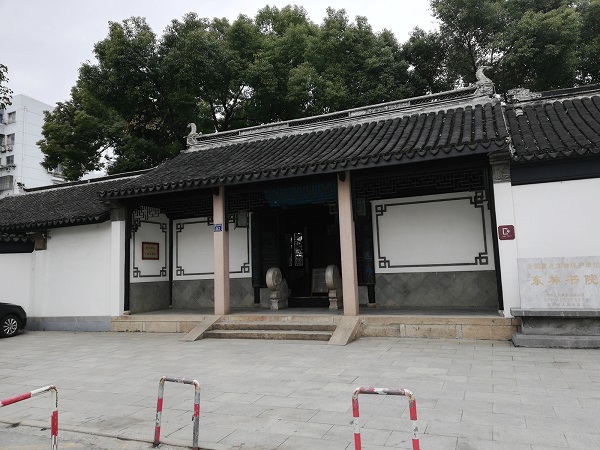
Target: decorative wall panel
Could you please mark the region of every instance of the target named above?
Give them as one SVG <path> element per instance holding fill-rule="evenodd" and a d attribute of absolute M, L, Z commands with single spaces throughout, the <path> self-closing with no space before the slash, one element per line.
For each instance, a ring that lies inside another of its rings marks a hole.
<path fill-rule="evenodd" d="M 163 215 L 159 215 L 153 220 L 139 220 L 138 224 L 131 240 L 131 283 L 161 281 L 168 280 L 169 243 L 168 234 L 168 219 Z M 145 259 L 143 248 L 144 243 L 152 243 L 158 254 L 158 259 Z"/>
<path fill-rule="evenodd" d="M 385 273 L 494 270 L 493 253 L 491 235 L 490 216 L 483 191 L 372 201 L 375 260 L 375 273 Z"/>
<path fill-rule="evenodd" d="M 213 237 L 214 229 L 212 218 L 203 217 L 201 218 L 178 220 L 173 222 L 174 232 L 173 242 L 174 250 L 174 279 L 178 280 L 187 279 L 212 279 L 214 275 L 214 241 Z M 229 223 L 229 250 L 230 278 L 251 277 L 250 261 L 250 228 L 236 228 L 234 224 Z"/>

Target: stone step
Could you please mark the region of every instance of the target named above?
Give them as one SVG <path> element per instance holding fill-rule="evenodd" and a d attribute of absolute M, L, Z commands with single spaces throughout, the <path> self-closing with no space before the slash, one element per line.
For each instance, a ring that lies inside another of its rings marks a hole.
<path fill-rule="evenodd" d="M 253 322 L 299 323 L 310 323 L 337 324 L 343 316 L 341 313 L 338 315 L 331 315 L 327 314 L 323 315 L 316 314 L 312 315 L 290 314 L 282 313 L 281 310 L 264 314 L 234 314 L 224 316 L 223 321 L 230 322 L 244 322 L 248 323 Z"/>
<path fill-rule="evenodd" d="M 310 340 L 329 341 L 333 333 L 329 331 L 311 331 L 289 330 L 212 330 L 204 333 L 204 338 L 218 338 L 241 339 L 260 339 L 283 340 Z"/>
<path fill-rule="evenodd" d="M 336 324 L 326 323 L 302 322 L 249 322 L 225 321 L 223 322 L 215 323 L 212 328 L 214 330 L 275 330 L 302 331 L 324 331 L 333 332 L 336 328 Z"/>
<path fill-rule="evenodd" d="M 600 348 L 600 335 L 594 335 L 587 336 L 579 335 L 556 335 L 534 334 L 530 334 L 514 333 L 512 339 L 513 343 L 517 347 L 550 348 L 579 348 L 583 349 Z"/>

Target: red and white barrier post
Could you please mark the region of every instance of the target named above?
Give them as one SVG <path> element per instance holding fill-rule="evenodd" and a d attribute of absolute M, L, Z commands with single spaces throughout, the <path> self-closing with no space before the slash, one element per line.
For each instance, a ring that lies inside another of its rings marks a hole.
<path fill-rule="evenodd" d="M 410 417 L 413 426 L 412 449 L 415 450 L 420 450 L 418 435 L 416 401 L 411 391 L 404 389 L 399 389 L 377 388 L 370 387 L 368 388 L 360 387 L 354 390 L 352 398 L 352 405 L 354 425 L 354 432 L 355 450 L 362 450 L 359 419 L 359 411 L 358 394 L 365 394 L 390 395 L 408 396 Z"/>
<path fill-rule="evenodd" d="M 194 410 L 192 419 L 194 423 L 193 426 L 193 450 L 198 450 L 199 419 L 200 409 L 200 389 L 198 381 L 190 379 L 163 376 L 159 381 L 159 385 L 156 420 L 155 427 L 155 434 L 153 447 L 157 447 L 160 442 L 160 437 L 162 413 L 164 389 L 164 384 L 166 381 L 171 382 L 194 385 L 195 389 L 194 402 Z"/>
<path fill-rule="evenodd" d="M 51 416 L 51 449 L 56 450 L 58 447 L 58 396 L 56 387 L 52 385 L 44 387 L 29 392 L 6 399 L 0 401 L 0 407 L 7 406 L 30 398 L 48 391 L 52 391 L 52 403 L 54 407 Z"/>

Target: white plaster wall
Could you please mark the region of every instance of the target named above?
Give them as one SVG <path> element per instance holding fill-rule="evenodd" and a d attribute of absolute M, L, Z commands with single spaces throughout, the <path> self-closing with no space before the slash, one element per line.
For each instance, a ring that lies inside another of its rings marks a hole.
<path fill-rule="evenodd" d="M 0 296 L 0 302 L 4 302 L 17 304 L 23 307 L 29 315 L 33 308 L 32 276 L 33 272 L 34 252 L 31 253 L 0 254 L 0 269 L 2 289 Z"/>
<path fill-rule="evenodd" d="M 519 258 L 556 257 L 600 256 L 600 178 L 517 186 L 512 186 L 515 220 L 515 231 Z"/>
<path fill-rule="evenodd" d="M 493 242 L 491 232 L 491 219 L 486 200 L 481 207 L 475 207 L 471 203 L 474 193 L 459 193 L 372 201 L 375 256 L 375 273 L 442 272 L 494 270 Z M 387 267 L 382 267 L 380 262 L 388 260 Z M 482 253 L 487 258 L 476 260 Z"/>
<path fill-rule="evenodd" d="M 107 316 L 112 315 L 110 298 L 111 294 L 111 221 L 100 224 L 61 228 L 50 230 L 50 238 L 47 242 L 47 250 L 34 252 L 35 261 L 34 266 L 35 270 L 33 310 L 28 312 L 29 316 L 46 317 L 77 316 Z"/>
<path fill-rule="evenodd" d="M 130 279 L 132 283 L 164 281 L 168 281 L 169 241 L 168 218 L 162 214 L 158 217 L 141 222 L 131 241 L 132 250 L 131 253 L 131 277 Z M 159 244 L 159 260 L 146 260 L 142 259 L 142 242 L 150 242 Z"/>
<path fill-rule="evenodd" d="M 177 220 L 173 221 L 174 235 L 174 263 L 173 271 L 175 280 L 214 279 L 214 226 L 208 223 L 208 218 L 200 218 Z M 242 278 L 251 277 L 250 250 L 250 228 L 235 228 L 235 224 L 229 223 L 229 248 L 230 278 Z"/>

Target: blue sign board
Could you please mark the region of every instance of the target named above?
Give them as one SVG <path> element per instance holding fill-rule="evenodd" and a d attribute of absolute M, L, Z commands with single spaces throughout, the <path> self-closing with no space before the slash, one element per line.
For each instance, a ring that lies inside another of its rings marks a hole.
<path fill-rule="evenodd" d="M 214 232 L 222 232 L 223 226 L 222 224 L 214 224 Z"/>

